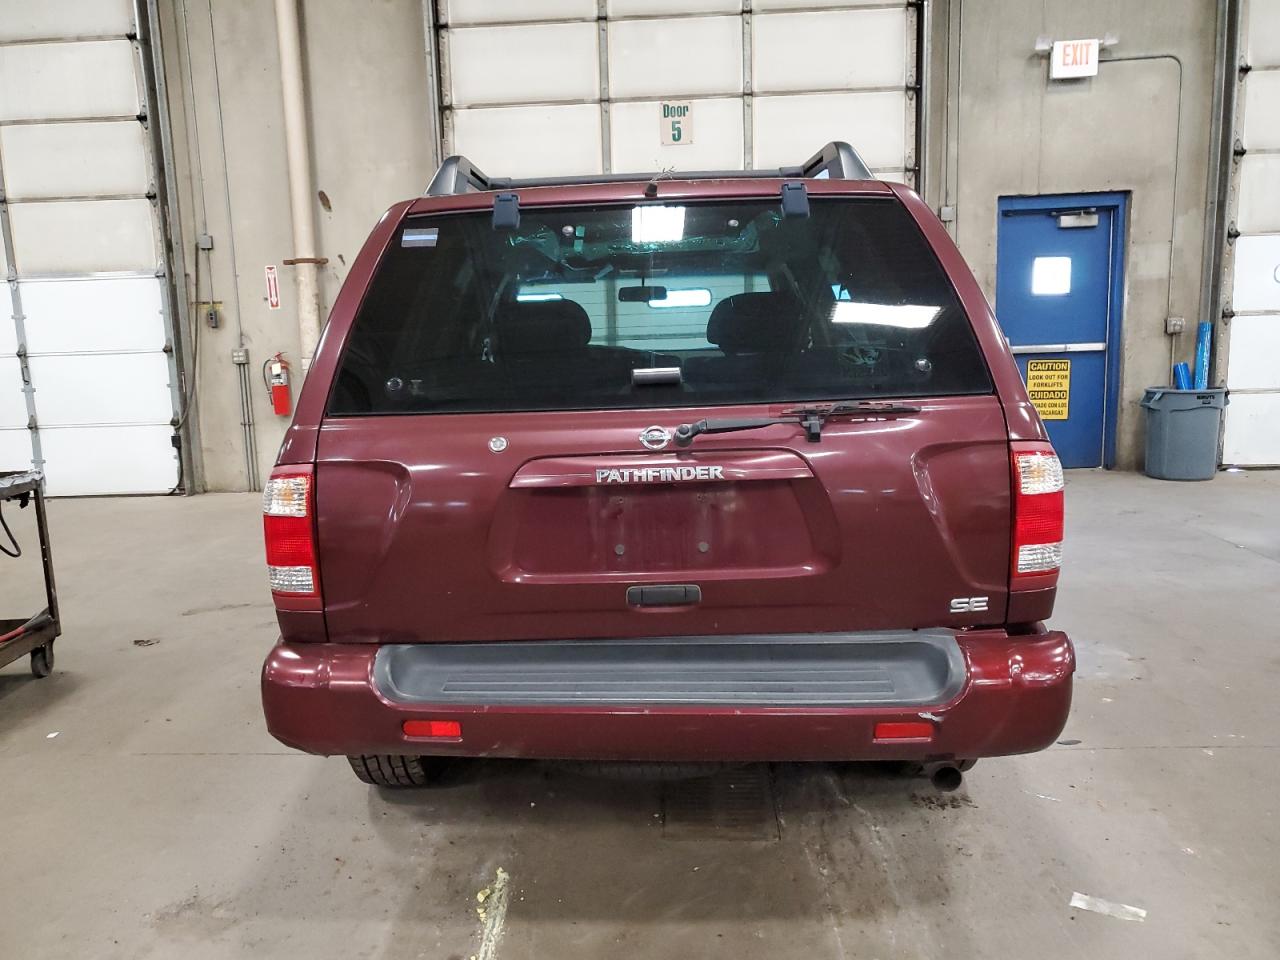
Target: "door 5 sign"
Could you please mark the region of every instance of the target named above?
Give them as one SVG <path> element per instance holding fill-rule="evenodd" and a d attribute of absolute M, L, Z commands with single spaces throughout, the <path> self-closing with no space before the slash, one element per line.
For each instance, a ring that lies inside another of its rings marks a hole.
<path fill-rule="evenodd" d="M 1071 370 L 1071 360 L 1028 360 L 1026 381 L 1029 397 L 1043 420 L 1068 420 Z"/>
<path fill-rule="evenodd" d="M 660 119 L 661 141 L 663 145 L 684 145 L 693 143 L 693 133 L 690 101 L 667 101 L 660 104 Z"/>

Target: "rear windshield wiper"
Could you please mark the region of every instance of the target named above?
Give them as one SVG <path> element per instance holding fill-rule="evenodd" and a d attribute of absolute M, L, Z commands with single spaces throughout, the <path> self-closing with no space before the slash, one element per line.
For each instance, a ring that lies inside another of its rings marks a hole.
<path fill-rule="evenodd" d="M 827 418 L 840 415 L 849 416 L 876 417 L 920 412 L 920 406 L 894 402 L 861 401 L 857 402 L 798 407 L 786 410 L 778 417 L 723 418 L 707 419 L 679 425 L 674 432 L 675 445 L 683 447 L 690 445 L 697 435 L 737 432 L 779 424 L 799 422 L 804 428 L 808 442 L 820 442 L 822 428 Z"/>

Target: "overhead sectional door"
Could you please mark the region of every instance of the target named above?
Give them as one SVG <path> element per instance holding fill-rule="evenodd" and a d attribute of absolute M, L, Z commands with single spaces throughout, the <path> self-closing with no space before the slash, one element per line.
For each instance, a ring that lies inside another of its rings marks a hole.
<path fill-rule="evenodd" d="M 436 8 L 445 153 L 463 153 L 485 172 L 530 176 L 586 173 L 759 168 L 799 164 L 829 140 L 848 140 L 880 178 L 913 182 L 916 150 L 917 13 L 906 3 L 826 3 L 816 0 L 441 0 Z M 664 134 L 663 101 L 689 104 L 680 139 Z"/>
<path fill-rule="evenodd" d="M 172 443 L 176 372 L 167 344 L 163 271 L 141 71 L 131 4 L 126 0 L 65 0 L 59 3 L 5 3 L 0 28 L 0 226 L 7 280 L 0 304 L 0 470 L 43 466 L 51 495 L 166 492 L 178 482 L 178 459 Z"/>
<path fill-rule="evenodd" d="M 1252 466 L 1280 466 L 1280 109 L 1280 6 L 1264 0 L 1250 0 L 1246 25 L 1247 58 L 1251 69 L 1244 77 L 1241 139 L 1246 151 L 1240 161 L 1236 225 L 1240 233 L 1235 243 L 1227 379 L 1230 395 L 1223 440 L 1223 463 Z"/>

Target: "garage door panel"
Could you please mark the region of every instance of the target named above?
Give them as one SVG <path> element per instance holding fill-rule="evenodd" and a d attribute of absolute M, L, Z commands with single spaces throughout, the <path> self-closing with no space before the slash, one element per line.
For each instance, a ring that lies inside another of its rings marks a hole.
<path fill-rule="evenodd" d="M 870 10 L 761 15 L 754 17 L 752 47 L 754 90 L 758 93 L 852 89 L 871 87 L 902 87 L 907 77 L 906 13 L 904 9 Z"/>
<path fill-rule="evenodd" d="M 13 310 L 9 283 L 4 282 L 0 276 L 0 356 L 16 353 L 17 344 L 16 335 L 16 329 L 13 319 Z M 0 275 L 4 270 L 3 261 L 0 259 Z"/>
<path fill-rule="evenodd" d="M 27 281 L 20 284 L 28 349 L 31 354 L 71 352 L 130 351 L 161 351 L 166 342 L 162 301 L 162 279 L 149 277 L 134 278 L 84 279 L 53 281 Z"/>
<path fill-rule="evenodd" d="M 1280 155 L 1255 155 L 1245 155 L 1241 162 L 1237 226 L 1242 233 L 1280 232 Z"/>
<path fill-rule="evenodd" d="M 155 178 L 145 128 L 135 119 L 141 112 L 137 48 L 124 35 L 134 30 L 132 0 L 43 0 L 39 2 L 0 2 L 0 38 L 19 42 L 0 45 L 0 121 L 19 121 L 0 126 L 12 247 L 8 253 L 17 275 L 38 430 L 27 430 L 28 409 L 22 386 L 8 284 L 0 303 L 0 468 L 30 467 L 33 445 L 41 451 L 49 493 L 56 495 L 168 492 L 177 482 L 178 458 L 173 443 L 172 359 L 166 352 L 165 283 L 156 270 L 161 260 L 155 207 L 145 196 Z"/>
<path fill-rule="evenodd" d="M 35 393 L 40 428 L 70 425 L 136 423 L 166 423 L 173 415 L 171 394 L 168 385 L 168 360 L 164 353 L 140 354 L 87 354 L 29 357 L 28 362 Z"/>
<path fill-rule="evenodd" d="M 0 40 L 12 40 L 72 36 L 123 36 L 133 29 L 132 5 L 129 0 L 28 0 L 5 4 L 4 15 L 0 19 Z"/>
<path fill-rule="evenodd" d="M 1280 5 L 1264 0 L 1253 0 L 1248 6 L 1247 37 L 1248 54 L 1246 60 L 1254 69 L 1270 66 L 1280 66 Z"/>
<path fill-rule="evenodd" d="M 1236 241 L 1234 254 L 1232 304 L 1234 311 L 1265 311 L 1280 312 L 1280 234 L 1240 236 Z M 1278 351 L 1274 356 L 1280 356 Z"/>
<path fill-rule="evenodd" d="M 464 153 L 482 170 L 496 175 L 530 177 L 555 175 L 567 172 L 596 173 L 601 172 L 601 137 L 599 107 L 595 105 L 573 105 L 455 110 L 450 115 L 453 128 L 452 138 L 455 151 Z"/>
<path fill-rule="evenodd" d="M 77 195 L 142 194 L 149 188 L 143 126 L 135 121 L 26 125 L 0 128 L 0 145 L 5 161 L 5 177 L 9 196 L 14 199 Z"/>
<path fill-rule="evenodd" d="M 816 8 L 883 7 L 887 5 L 883 0 L 753 0 L 752 7 L 754 12 L 781 10 L 808 9 Z"/>
<path fill-rule="evenodd" d="M 903 168 L 892 169 L 886 168 L 878 168 L 875 172 L 875 178 L 888 182 L 907 184 L 907 171 Z"/>
<path fill-rule="evenodd" d="M 30 431 L 24 428 L 16 428 L 8 429 L 0 428 L 0 471 L 30 470 L 32 466 L 32 451 L 30 439 Z"/>
<path fill-rule="evenodd" d="M 449 30 L 447 34 L 451 104 L 460 107 L 489 104 L 587 100 L 599 99 L 598 43 L 595 23 L 564 23 L 498 27 L 479 27 Z"/>
<path fill-rule="evenodd" d="M 561 20 L 596 20 L 597 6 L 595 0 L 447 0 L 444 4 L 445 20 L 449 25 Z"/>
<path fill-rule="evenodd" d="M 1280 357 L 1280 313 L 1272 314 L 1237 316 L 1232 320 L 1227 385 L 1230 390 L 1280 390 L 1280 367 L 1275 360 Z M 1235 404 L 1236 396 L 1231 396 L 1231 406 Z"/>
<path fill-rule="evenodd" d="M 136 115 L 139 111 L 138 93 L 134 78 L 134 54 L 131 42 L 123 40 L 74 43 L 54 43 L 0 47 L 0 120 Z"/>
<path fill-rule="evenodd" d="M 152 222 L 152 209 L 149 200 L 123 200 L 25 203 L 12 205 L 10 211 L 19 276 L 44 275 L 67 275 L 104 272 L 155 272 L 157 261 Z"/>
<path fill-rule="evenodd" d="M 607 11 L 609 18 L 697 14 L 706 13 L 739 14 L 743 8 L 741 0 L 671 0 L 608 0 Z"/>
<path fill-rule="evenodd" d="M 1252 150 L 1280 148 L 1280 112 L 1276 109 L 1280 101 L 1280 70 L 1252 71 L 1248 76 L 1245 88 L 1245 99 L 1243 141 L 1246 148 Z"/>
<path fill-rule="evenodd" d="M 1280 393 L 1238 394 L 1230 396 L 1223 443 L 1223 463 L 1247 466 L 1269 466 L 1280 465 L 1280 431 L 1274 428 L 1280 421 Z"/>
<path fill-rule="evenodd" d="M 15 356 L 0 356 L 0 429 L 21 427 L 25 429 L 28 422 L 28 414 L 21 376 L 20 360 Z"/>
<path fill-rule="evenodd" d="M 607 115 L 600 111 L 598 28 L 591 5 L 564 0 L 517 5 L 508 0 L 486 5 L 477 0 L 449 0 L 442 61 L 457 98 L 445 113 L 446 144 L 496 175 L 538 176 L 615 171 L 739 169 L 746 142 L 751 141 L 751 166 L 793 165 L 833 138 L 852 142 L 880 177 L 906 182 L 914 146 L 905 87 L 914 50 L 908 3 L 766 0 L 745 4 L 739 0 L 607 0 Z M 657 108 L 661 100 L 692 100 L 692 141 L 664 146 Z M 743 131 L 743 29 L 750 22 L 751 129 Z M 581 37 L 570 53 L 563 43 L 535 41 L 534 32 L 550 29 Z M 576 17 L 586 20 L 530 26 L 475 26 Z M 549 62 L 559 79 L 547 86 L 542 79 Z M 601 145 L 601 127 L 607 129 L 610 142 Z"/>
<path fill-rule="evenodd" d="M 126 491 L 134 493 L 166 493 L 176 485 L 178 476 L 176 453 L 170 443 L 172 428 L 167 425 L 55 428 L 41 430 L 42 452 L 46 460 L 46 490 L 52 496 L 101 495 Z"/>
<path fill-rule="evenodd" d="M 721 94 L 740 94 L 742 90 L 742 20 L 735 16 L 623 21 L 609 25 L 609 68 L 610 96 L 614 98 L 646 97 L 667 98 Z"/>
<path fill-rule="evenodd" d="M 839 140 L 851 143 L 871 168 L 902 169 L 905 150 L 905 101 L 902 93 L 890 92 L 756 97 L 753 105 L 754 133 L 754 167 L 771 167 L 799 162 L 824 143 Z M 797 152 L 805 155 L 797 160 Z"/>
<path fill-rule="evenodd" d="M 743 108 L 741 98 L 691 100 L 691 111 L 694 121 L 692 141 L 679 145 L 662 145 L 660 132 L 661 112 L 659 101 L 614 103 L 611 108 L 611 153 L 613 169 L 622 172 L 639 172 L 670 169 L 682 171 L 741 169 L 743 162 Z"/>

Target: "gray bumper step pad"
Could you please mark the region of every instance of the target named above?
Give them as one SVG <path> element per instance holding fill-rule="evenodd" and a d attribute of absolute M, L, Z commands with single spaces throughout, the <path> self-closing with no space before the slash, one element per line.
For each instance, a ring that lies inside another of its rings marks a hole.
<path fill-rule="evenodd" d="M 904 632 L 479 643 L 436 643 L 383 645 L 376 658 L 373 678 L 380 692 L 390 700 L 406 704 L 459 705 L 657 705 L 830 706 L 919 706 L 944 703 L 961 691 L 966 675 L 965 662 L 954 635 L 947 631 Z"/>

